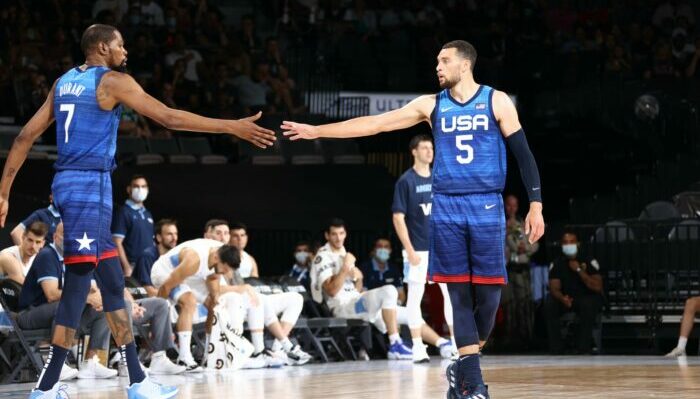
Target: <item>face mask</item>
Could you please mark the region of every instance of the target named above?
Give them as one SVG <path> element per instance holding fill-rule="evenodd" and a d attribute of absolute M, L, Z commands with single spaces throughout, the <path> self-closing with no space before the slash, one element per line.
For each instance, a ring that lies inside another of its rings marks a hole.
<path fill-rule="evenodd" d="M 565 244 L 563 245 L 562 246 L 562 252 L 567 256 L 572 257 L 576 256 L 578 249 L 578 248 L 577 244 Z"/>
<path fill-rule="evenodd" d="M 390 257 L 391 251 L 388 249 L 382 248 L 380 248 L 376 250 L 376 257 L 379 261 L 383 262 L 386 262 Z"/>
<path fill-rule="evenodd" d="M 300 251 L 295 253 L 295 258 L 298 264 L 303 265 L 301 264 L 305 264 L 309 257 L 309 253 L 305 251 Z"/>
<path fill-rule="evenodd" d="M 139 203 L 145 201 L 148 195 L 148 189 L 146 188 L 133 188 L 131 194 L 132 199 L 136 202 Z"/>

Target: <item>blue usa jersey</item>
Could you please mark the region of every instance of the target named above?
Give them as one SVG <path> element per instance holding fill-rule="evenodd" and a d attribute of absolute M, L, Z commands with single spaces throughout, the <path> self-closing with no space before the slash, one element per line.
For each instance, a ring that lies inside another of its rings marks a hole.
<path fill-rule="evenodd" d="M 96 91 L 102 76 L 111 69 L 101 66 L 92 66 L 83 71 L 76 67 L 71 69 L 60 77 L 55 88 L 54 99 L 54 113 L 56 121 L 58 154 L 58 158 L 54 166 L 56 170 L 112 171 L 115 166 L 114 158 L 116 147 L 116 138 L 121 112 L 121 105 L 110 111 L 102 110 L 97 102 Z"/>
<path fill-rule="evenodd" d="M 494 89 L 488 86 L 481 85 L 472 98 L 465 103 L 460 103 L 451 97 L 447 88 L 436 95 L 436 104 L 432 116 L 432 127 L 436 151 L 433 172 L 433 192 L 437 194 L 448 194 L 453 195 L 501 192 L 504 188 L 506 175 L 506 156 L 504 139 L 493 112 L 492 101 Z"/>

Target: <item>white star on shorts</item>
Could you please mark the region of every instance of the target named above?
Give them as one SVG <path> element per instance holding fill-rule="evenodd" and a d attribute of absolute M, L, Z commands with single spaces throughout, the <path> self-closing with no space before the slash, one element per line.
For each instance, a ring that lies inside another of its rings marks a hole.
<path fill-rule="evenodd" d="M 91 250 L 90 244 L 94 241 L 96 240 L 92 239 L 88 239 L 87 235 L 85 231 L 82 239 L 76 239 L 76 240 L 80 245 L 78 250 L 80 251 L 84 249 Z"/>

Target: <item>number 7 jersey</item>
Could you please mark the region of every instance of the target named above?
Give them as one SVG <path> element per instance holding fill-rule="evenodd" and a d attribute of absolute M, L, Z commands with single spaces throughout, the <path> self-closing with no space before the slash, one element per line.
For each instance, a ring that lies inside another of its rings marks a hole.
<path fill-rule="evenodd" d="M 55 88 L 54 97 L 54 113 L 56 124 L 58 158 L 54 166 L 56 170 L 79 170 L 110 171 L 114 169 L 115 165 L 114 157 L 116 148 L 116 139 L 121 113 L 121 104 L 110 111 L 101 110 L 96 97 L 97 88 L 103 75 L 111 70 L 103 66 L 90 66 L 84 71 L 77 68 L 72 68 L 59 78 Z"/>
<path fill-rule="evenodd" d="M 448 88 L 437 94 L 435 108 L 431 116 L 434 141 L 436 150 L 433 171 L 433 192 L 439 194 L 464 194 L 501 192 L 505 184 L 507 162 L 504 139 L 493 112 L 492 101 L 494 89 L 482 84 L 472 98 L 465 103 L 460 103 L 453 99 Z"/>

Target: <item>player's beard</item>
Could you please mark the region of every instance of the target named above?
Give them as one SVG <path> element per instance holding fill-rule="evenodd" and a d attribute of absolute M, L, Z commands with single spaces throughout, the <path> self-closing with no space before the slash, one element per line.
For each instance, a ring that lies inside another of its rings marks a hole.
<path fill-rule="evenodd" d="M 440 86 L 443 89 L 450 89 L 454 87 L 459 81 L 459 79 L 455 79 L 453 80 L 446 77 L 444 77 L 444 79 Z"/>
<path fill-rule="evenodd" d="M 119 72 L 127 72 L 127 60 L 125 57 L 124 60 L 117 66 L 113 68 L 112 69 Z"/>

